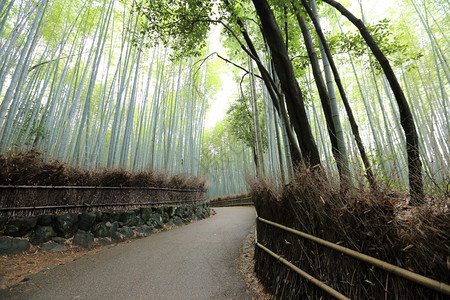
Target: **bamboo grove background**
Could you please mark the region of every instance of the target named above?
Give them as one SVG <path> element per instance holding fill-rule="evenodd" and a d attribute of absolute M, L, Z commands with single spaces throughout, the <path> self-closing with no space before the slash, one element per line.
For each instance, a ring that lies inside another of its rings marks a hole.
<path fill-rule="evenodd" d="M 204 118 L 207 98 L 206 81 L 206 67 L 197 68 L 197 77 L 193 77 L 194 63 L 192 57 L 170 62 L 168 51 L 162 47 L 144 48 L 145 40 L 139 32 L 138 18 L 131 13 L 133 4 L 119 1 L 1 1 L 0 90 L 2 98 L 0 109 L 1 152 L 16 148 L 23 149 L 34 148 L 44 152 L 46 157 L 63 161 L 71 165 L 89 169 L 100 168 L 119 168 L 135 170 L 150 168 L 197 175 Z"/>
<path fill-rule="evenodd" d="M 286 129 L 270 101 L 268 93 L 247 57 L 234 53 L 237 46 L 224 38 L 227 55 L 250 71 L 245 77 L 239 69 L 234 70 L 236 96 L 227 117 L 213 128 L 205 130 L 205 117 L 209 100 L 218 89 L 213 60 L 202 61 L 208 53 L 207 49 L 199 56 L 171 60 L 171 51 L 146 39 L 131 1 L 1 0 L 0 8 L 0 151 L 35 149 L 43 152 L 46 158 L 64 161 L 70 165 L 88 169 L 117 168 L 132 170 L 161 169 L 170 172 L 205 176 L 210 182 L 209 197 L 247 192 L 246 178 L 260 173 L 282 186 L 293 174 Z M 428 187 L 441 191 L 449 188 L 449 113 L 448 109 L 449 71 L 446 55 L 450 47 L 446 33 L 449 29 L 448 2 L 397 0 L 398 10 L 391 12 L 392 23 L 389 28 L 393 35 L 409 52 L 399 49 L 390 53 L 397 74 L 401 80 L 418 127 L 425 177 Z M 407 185 L 407 165 L 403 134 L 393 96 L 385 78 L 368 55 L 347 51 L 335 53 L 338 66 L 376 175 L 387 186 L 401 188 Z M 330 178 L 336 177 L 337 169 L 333 159 L 324 117 L 314 88 L 311 72 L 306 65 L 297 76 L 307 97 L 307 112 L 324 165 Z M 340 116 L 350 172 L 354 181 L 363 184 L 363 168 L 341 101 L 337 95 L 336 115 Z M 349 24 L 325 7 L 319 7 L 319 15 L 328 36 L 352 35 Z M 360 6 L 354 5 L 368 24 L 378 23 L 360 1 Z M 243 107 L 249 122 L 236 126 L 235 114 Z M 247 22 L 247 29 L 255 37 L 258 33 L 253 23 Z M 248 9 L 247 18 L 255 18 Z M 266 66 L 270 70 L 269 57 Z"/>
<path fill-rule="evenodd" d="M 448 93 L 449 89 L 448 62 L 446 56 L 450 45 L 446 34 L 450 25 L 448 1 L 421 1 L 397 0 L 388 13 L 389 20 L 371 13 L 378 3 L 367 1 L 352 1 L 353 5 L 346 5 L 372 29 L 373 34 L 378 35 L 404 90 L 415 120 L 419 136 L 425 186 L 428 193 L 446 194 L 449 187 L 449 142 L 450 133 Z M 404 190 L 408 185 L 408 172 L 404 133 L 401 128 L 398 109 L 386 78 L 367 50 L 349 42 L 358 34 L 355 28 L 329 7 L 322 5 L 318 13 L 327 37 L 334 46 L 333 54 L 354 114 L 377 181 L 384 187 Z M 286 184 L 293 175 L 286 131 L 283 122 L 274 111 L 263 83 L 259 80 L 251 80 L 246 72 L 235 70 L 237 96 L 230 111 L 237 110 L 233 105 L 243 99 L 254 123 L 256 118 L 260 118 L 262 139 L 259 147 L 264 149 L 260 155 L 265 175 L 278 185 Z M 321 155 L 321 160 L 329 178 L 338 186 L 338 172 L 333 157 L 325 120 L 309 64 L 293 64 L 298 67 L 297 77 L 302 90 L 306 95 L 307 114 Z M 341 124 L 347 162 L 354 184 L 365 186 L 364 169 L 348 118 L 339 94 L 333 92 L 337 106 L 333 113 Z M 232 168 L 255 161 L 255 156 L 248 149 L 246 162 L 238 156 L 246 151 L 237 147 L 230 151 L 235 142 L 231 139 L 216 139 L 209 139 L 216 147 L 216 152 L 221 154 L 216 166 L 229 163 L 223 177 L 230 178 L 226 173 Z M 229 117 L 214 127 L 215 136 L 233 132 L 233 119 Z M 331 75 L 322 62 L 326 82 L 334 91 Z M 255 16 L 249 6 L 241 18 L 252 20 Z M 234 55 L 232 43 L 228 39 L 228 55 L 239 60 L 239 55 Z M 247 22 L 247 30 L 257 36 L 254 24 Z M 233 190 L 224 184 L 218 194 L 223 194 Z M 240 62 L 248 70 L 252 70 L 245 56 Z M 291 56 L 297 58 L 306 55 L 306 49 Z M 256 135 L 252 137 L 256 153 L 258 141 Z M 290 37 L 291 44 L 302 38 Z M 269 59 L 265 68 L 271 69 Z M 239 180 L 232 185 L 239 187 Z M 280 27 L 284 24 L 281 16 Z"/>

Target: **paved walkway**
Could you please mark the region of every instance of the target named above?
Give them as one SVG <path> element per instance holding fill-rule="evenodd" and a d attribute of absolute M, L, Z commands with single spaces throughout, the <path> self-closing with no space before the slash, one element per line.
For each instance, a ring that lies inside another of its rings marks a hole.
<path fill-rule="evenodd" d="M 53 269 L 44 274 L 38 274 L 29 281 L 17 286 L 7 293 L 0 291 L 0 299 L 159 299 L 252 299 L 238 271 L 239 247 L 254 222 L 255 213 L 253 208 L 242 207 L 216 208 L 217 214 L 207 219 L 169 231 L 156 234 L 149 237 L 122 244 L 79 259 Z"/>

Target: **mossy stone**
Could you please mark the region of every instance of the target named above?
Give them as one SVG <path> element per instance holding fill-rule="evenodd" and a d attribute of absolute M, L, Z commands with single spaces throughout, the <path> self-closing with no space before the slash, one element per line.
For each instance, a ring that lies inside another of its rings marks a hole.
<path fill-rule="evenodd" d="M 4 230 L 4 234 L 8 236 L 19 237 L 25 236 L 28 233 L 32 231 L 35 227 L 37 223 L 37 217 L 29 217 L 31 218 L 26 218 L 10 219 L 7 223 Z"/>

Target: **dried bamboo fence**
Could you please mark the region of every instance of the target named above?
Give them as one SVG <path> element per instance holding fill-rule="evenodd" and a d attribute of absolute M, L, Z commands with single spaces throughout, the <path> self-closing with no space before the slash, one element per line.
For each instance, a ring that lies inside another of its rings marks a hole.
<path fill-rule="evenodd" d="M 269 225 L 275 227 L 331 249 L 339 252 L 366 263 L 370 264 L 390 273 L 400 277 L 433 290 L 443 295 L 450 296 L 450 285 L 421 275 L 399 267 L 389 263 L 353 250 L 300 231 L 265 219 L 257 216 L 257 221 L 259 221 Z M 257 232 L 255 242 L 257 247 L 263 250 L 295 272 L 327 293 L 337 299 L 350 299 L 345 296 L 323 282 L 313 277 L 285 259 L 258 242 Z"/>
<path fill-rule="evenodd" d="M 239 197 L 241 198 L 236 198 L 211 200 L 211 207 L 223 207 L 242 206 L 252 206 L 254 205 L 253 201 L 251 197 Z"/>
<path fill-rule="evenodd" d="M 184 189 L 157 187 L 117 187 L 95 186 L 6 186 L 4 185 L 0 187 L 0 216 L 29 216 L 48 213 L 59 213 L 102 210 L 106 209 L 123 208 L 131 209 L 143 206 L 172 205 L 182 205 L 197 204 L 206 202 L 206 191 L 199 189 Z"/>

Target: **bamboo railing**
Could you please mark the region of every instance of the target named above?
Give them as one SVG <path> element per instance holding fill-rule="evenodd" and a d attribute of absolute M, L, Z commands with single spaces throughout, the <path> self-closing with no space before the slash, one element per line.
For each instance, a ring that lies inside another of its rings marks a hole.
<path fill-rule="evenodd" d="M 211 207 L 222 207 L 241 206 L 253 206 L 254 204 L 251 197 L 244 197 L 240 198 L 224 199 L 215 200 L 211 200 Z"/>
<path fill-rule="evenodd" d="M 257 216 L 257 220 L 267 224 L 281 229 L 311 241 L 347 255 L 370 264 L 388 272 L 436 291 L 445 295 L 450 296 L 450 285 L 421 275 L 399 267 L 389 263 L 370 256 L 325 240 L 295 229 L 270 221 Z M 290 268 L 328 293 L 339 299 L 348 299 L 348 298 L 308 274 L 284 259 L 261 244 L 255 239 L 257 246 L 279 260 Z"/>
<path fill-rule="evenodd" d="M 181 189 L 175 188 L 153 187 L 139 187 L 131 186 L 133 187 L 121 186 L 117 187 L 109 186 L 32 186 L 20 185 L 16 186 L 12 185 L 0 185 L 0 189 L 4 189 L 8 190 L 15 189 L 20 189 L 24 190 L 29 189 L 42 190 L 72 190 L 70 189 L 77 190 L 151 190 L 162 191 L 185 192 L 205 192 L 204 190 L 196 189 Z"/>

